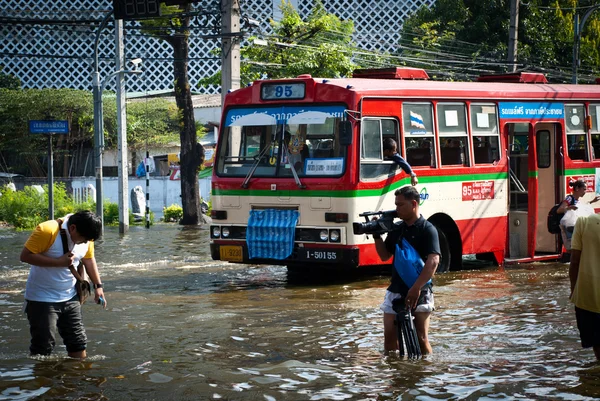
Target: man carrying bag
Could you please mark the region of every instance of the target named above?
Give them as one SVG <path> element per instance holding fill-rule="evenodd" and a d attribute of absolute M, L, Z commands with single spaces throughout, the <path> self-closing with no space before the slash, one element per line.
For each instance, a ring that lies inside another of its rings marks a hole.
<path fill-rule="evenodd" d="M 395 259 L 400 256 L 396 251 L 409 250 L 406 246 L 402 248 L 403 239 L 415 249 L 424 263 L 421 271 L 413 273 L 414 282 L 405 282 L 413 280 L 403 273 L 404 280 L 395 267 L 392 271 L 391 285 L 387 288 L 383 303 L 380 308 L 384 313 L 384 349 L 386 354 L 399 349 L 397 334 L 394 324 L 396 313 L 392 307 L 394 299 L 403 298 L 407 306 L 412 312 L 414 316 L 414 322 L 422 354 L 426 355 L 432 352 L 431 346 L 428 339 L 428 334 L 430 314 L 434 309 L 434 303 L 431 280 L 439 264 L 440 248 L 437 229 L 420 215 L 419 210 L 420 195 L 413 186 L 405 186 L 395 192 L 396 213 L 402 221 L 395 230 L 388 233 L 384 242 L 379 235 L 373 235 L 377 252 L 383 261 L 389 260 L 393 255 Z M 403 266 L 409 273 L 412 266 Z"/>
<path fill-rule="evenodd" d="M 47 221 L 38 225 L 27 241 L 21 253 L 20 260 L 30 264 L 31 268 L 26 285 L 25 297 L 26 301 L 25 310 L 30 326 L 31 342 L 30 349 L 31 355 L 50 355 L 55 345 L 55 332 L 58 331 L 66 347 L 68 355 L 73 358 L 86 358 L 87 339 L 82 320 L 80 300 L 76 290 L 77 279 L 68 267 L 83 264 L 95 288 L 95 300 L 97 304 L 104 296 L 102 285 L 94 255 L 94 243 L 101 235 L 102 221 L 90 211 L 83 211 L 67 216 L 61 221 L 62 225 L 56 220 Z M 67 240 L 67 253 L 63 247 L 63 241 L 60 235 L 60 228 L 65 229 Z M 105 300 L 102 305 L 106 308 Z"/>

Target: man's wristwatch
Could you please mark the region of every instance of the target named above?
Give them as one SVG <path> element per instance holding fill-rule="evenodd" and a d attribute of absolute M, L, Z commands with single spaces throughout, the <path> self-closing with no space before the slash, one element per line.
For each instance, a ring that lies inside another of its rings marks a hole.
<path fill-rule="evenodd" d="M 97 284 L 94 284 L 94 289 L 103 288 L 103 284 L 101 283 Z"/>

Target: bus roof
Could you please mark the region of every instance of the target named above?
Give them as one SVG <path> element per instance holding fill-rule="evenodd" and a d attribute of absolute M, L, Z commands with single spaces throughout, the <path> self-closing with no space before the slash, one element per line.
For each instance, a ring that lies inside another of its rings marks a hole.
<path fill-rule="evenodd" d="M 413 80 L 344 78 L 326 80 L 327 84 L 342 87 L 355 92 L 361 96 L 390 97 L 388 96 L 439 98 L 455 98 L 468 99 L 473 98 L 496 99 L 559 99 L 563 100 L 574 99 L 600 99 L 600 85 L 544 84 L 511 83 L 491 82 L 460 82 Z M 318 82 L 323 82 L 322 78 L 314 80 Z"/>

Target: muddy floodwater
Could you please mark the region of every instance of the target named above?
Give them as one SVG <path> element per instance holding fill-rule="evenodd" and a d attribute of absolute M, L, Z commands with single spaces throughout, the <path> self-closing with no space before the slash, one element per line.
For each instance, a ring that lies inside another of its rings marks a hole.
<path fill-rule="evenodd" d="M 289 279 L 285 267 L 233 265 L 210 260 L 208 230 L 160 224 L 148 230 L 133 226 L 125 237 L 118 234 L 117 228 L 108 228 L 96 251 L 109 305 L 108 311 L 90 302 L 84 306 L 84 319 L 89 340 L 87 361 L 69 360 L 62 344 L 51 357 L 35 359 L 28 357 L 29 332 L 22 306 L 28 267 L 17 260 L 28 234 L 0 228 L 0 400 L 441 400 L 512 399 L 577 400 L 600 399 L 600 365 L 595 363 L 592 351 L 581 349 L 572 306 L 568 300 L 568 264 L 533 264 L 501 269 L 491 266 L 436 276 L 435 283 L 436 310 L 432 318 L 430 334 L 434 354 L 425 360 L 413 361 L 382 357 L 382 315 L 378 308 L 390 277 L 375 276 L 336 280 L 321 284 L 299 282 Z"/>

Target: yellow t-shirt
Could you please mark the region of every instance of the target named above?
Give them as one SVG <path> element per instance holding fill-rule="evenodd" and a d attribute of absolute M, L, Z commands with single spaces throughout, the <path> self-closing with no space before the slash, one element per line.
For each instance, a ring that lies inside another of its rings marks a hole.
<path fill-rule="evenodd" d="M 577 250 L 581 251 L 581 256 L 578 275 L 571 300 L 579 308 L 600 314 L 600 269 L 598 265 L 600 261 L 600 215 L 595 214 L 585 217 L 581 217 L 577 219 L 572 239 L 572 250 Z"/>
<path fill-rule="evenodd" d="M 74 285 L 76 280 L 68 268 L 52 267 L 43 267 L 31 265 L 25 292 L 25 299 L 30 301 L 49 302 L 63 302 L 72 298 L 76 293 Z M 64 253 L 60 231 L 57 221 L 53 220 L 39 224 L 25 244 L 26 248 L 36 254 L 40 253 L 53 258 L 60 258 Z M 63 228 L 67 229 L 67 240 L 68 248 L 74 255 L 74 266 L 78 265 L 80 260 L 94 258 L 94 245 L 92 241 L 81 244 L 73 244 L 67 228 L 68 224 L 68 215 L 63 221 Z"/>

